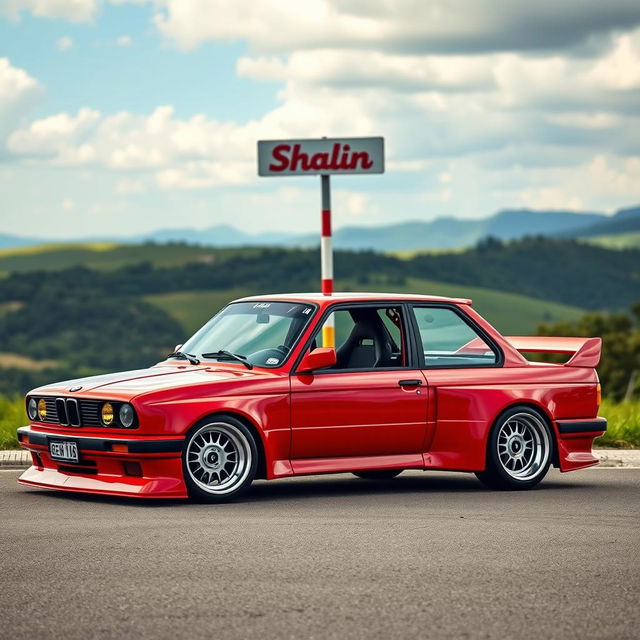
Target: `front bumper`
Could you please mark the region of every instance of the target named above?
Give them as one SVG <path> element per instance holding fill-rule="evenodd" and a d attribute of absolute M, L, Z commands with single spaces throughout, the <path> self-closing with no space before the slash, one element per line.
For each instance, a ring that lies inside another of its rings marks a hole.
<path fill-rule="evenodd" d="M 184 498 L 188 496 L 183 477 L 181 455 L 184 439 L 180 437 L 158 438 L 141 437 L 87 436 L 68 433 L 36 431 L 27 426 L 18 429 L 19 444 L 31 452 L 33 465 L 22 474 L 18 480 L 22 484 L 61 490 L 121 496 L 134 496 L 148 498 Z M 69 440 L 77 443 L 79 457 L 79 463 L 64 462 L 53 459 L 49 452 L 49 438 Z"/>

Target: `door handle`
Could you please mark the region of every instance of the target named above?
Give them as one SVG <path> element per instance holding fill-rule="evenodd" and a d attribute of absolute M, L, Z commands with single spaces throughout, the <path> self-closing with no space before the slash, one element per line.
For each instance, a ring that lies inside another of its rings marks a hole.
<path fill-rule="evenodd" d="M 422 381 L 419 379 L 406 379 L 402 380 L 398 380 L 398 385 L 401 387 L 411 387 L 418 386 L 422 385 Z"/>

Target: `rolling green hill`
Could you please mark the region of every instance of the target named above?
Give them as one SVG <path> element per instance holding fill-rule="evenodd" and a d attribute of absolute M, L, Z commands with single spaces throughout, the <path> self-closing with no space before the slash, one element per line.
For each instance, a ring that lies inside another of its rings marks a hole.
<path fill-rule="evenodd" d="M 149 243 L 137 245 L 129 245 L 109 243 L 78 243 L 76 244 L 55 244 L 0 250 L 0 273 L 5 275 L 10 272 L 25 272 L 37 270 L 58 270 L 79 266 L 102 270 L 114 270 L 129 265 L 149 262 L 155 266 L 170 267 L 193 263 L 213 264 L 223 262 L 230 257 L 241 256 L 249 257 L 258 254 L 260 250 L 255 248 L 214 249 L 177 243 L 173 244 L 157 244 Z"/>
<path fill-rule="evenodd" d="M 195 331 L 229 301 L 252 293 L 306 291 L 318 288 L 319 250 L 269 249 L 209 249 L 179 245 L 98 245 L 43 247 L 0 252 L 0 269 L 6 270 L 0 284 L 0 393 L 20 393 L 51 380 L 64 379 L 101 372 L 147 366 Z M 504 334 L 533 334 L 539 325 L 577 322 L 585 309 L 616 309 L 640 299 L 639 250 L 610 250 L 574 241 L 533 238 L 514 242 L 486 241 L 467 251 L 423 253 L 402 258 L 373 252 L 337 251 L 335 255 L 336 289 L 425 294 L 472 298 L 476 309 Z"/>
<path fill-rule="evenodd" d="M 197 247 L 180 244 L 158 245 L 150 244 L 134 245 L 86 244 L 63 247 L 49 246 L 0 251 L 0 263 L 5 301 L 23 300 L 24 287 L 32 288 L 44 279 L 53 286 L 76 290 L 80 287 L 99 288 L 128 295 L 169 294 L 180 291 L 239 289 L 276 292 L 307 289 L 318 281 L 319 250 L 244 248 L 220 249 Z M 592 310 L 623 310 L 640 298 L 640 249 L 613 250 L 584 241 L 547 239 L 538 237 L 505 243 L 494 239 L 486 240 L 471 249 L 454 251 L 410 254 L 400 257 L 365 251 L 335 251 L 335 278 L 358 280 L 359 289 L 373 289 L 373 275 L 382 275 L 383 281 L 401 285 L 409 278 L 500 291 Z M 613 243 L 615 238 L 604 238 L 601 243 Z"/>
<path fill-rule="evenodd" d="M 146 301 L 160 308 L 180 323 L 185 331 L 184 339 L 192 334 L 229 302 L 232 300 L 257 293 L 246 289 L 232 289 L 228 290 L 194 291 L 185 291 L 145 296 Z"/>
<path fill-rule="evenodd" d="M 382 292 L 408 293 L 473 298 L 474 308 L 502 332 L 508 334 L 532 334 L 539 324 L 553 322 L 570 322 L 578 320 L 584 314 L 584 309 L 539 300 L 515 294 L 505 293 L 478 287 L 470 287 L 408 277 L 404 285 L 399 285 L 379 283 L 366 288 Z M 185 330 L 185 338 L 201 326 L 230 300 L 262 292 L 245 289 L 233 289 L 229 290 L 179 292 L 146 296 L 146 301 L 158 306 L 181 324 Z M 362 286 L 354 280 L 336 281 L 337 291 L 362 290 Z"/>
<path fill-rule="evenodd" d="M 610 249 L 621 249 L 640 248 L 640 232 L 628 232 L 626 233 L 622 233 L 588 237 L 580 238 L 580 241 Z"/>

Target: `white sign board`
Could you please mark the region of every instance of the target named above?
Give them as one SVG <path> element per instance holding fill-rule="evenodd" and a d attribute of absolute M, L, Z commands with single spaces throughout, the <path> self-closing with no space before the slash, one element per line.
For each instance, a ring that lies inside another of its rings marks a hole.
<path fill-rule="evenodd" d="M 339 174 L 375 174 L 384 172 L 384 139 L 380 137 L 370 137 L 366 138 L 332 138 L 289 140 L 258 141 L 258 176 L 318 175 Z"/>

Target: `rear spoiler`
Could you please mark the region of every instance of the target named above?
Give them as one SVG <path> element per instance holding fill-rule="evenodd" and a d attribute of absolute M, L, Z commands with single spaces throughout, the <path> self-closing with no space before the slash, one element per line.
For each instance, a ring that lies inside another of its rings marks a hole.
<path fill-rule="evenodd" d="M 504 338 L 519 352 L 574 354 L 565 364 L 565 366 L 596 368 L 600 360 L 602 341 L 599 337 L 586 338 L 578 337 L 519 336 L 509 336 Z"/>

